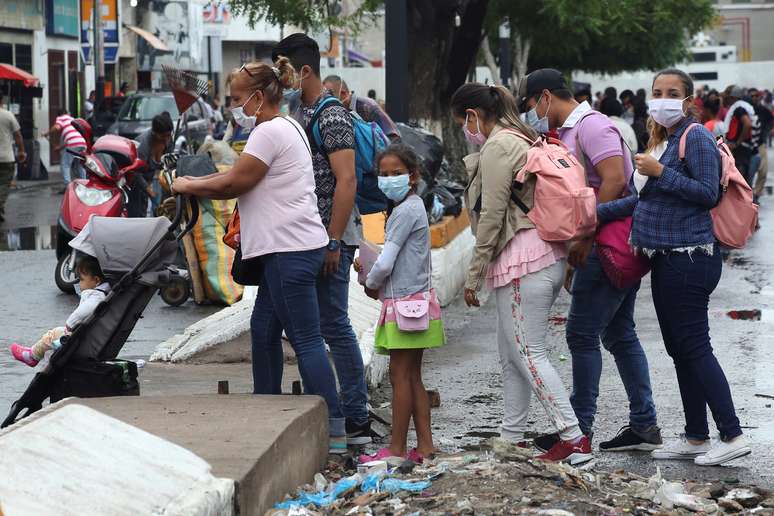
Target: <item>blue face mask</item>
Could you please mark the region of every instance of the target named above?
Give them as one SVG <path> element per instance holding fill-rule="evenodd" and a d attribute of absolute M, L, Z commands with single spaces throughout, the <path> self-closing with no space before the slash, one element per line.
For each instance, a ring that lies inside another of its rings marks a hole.
<path fill-rule="evenodd" d="M 378 188 L 384 193 L 387 198 L 396 203 L 405 199 L 410 190 L 410 178 L 408 174 L 403 174 L 398 176 L 382 176 L 378 177 Z"/>
<path fill-rule="evenodd" d="M 549 101 L 549 105 L 545 115 L 543 118 L 539 118 L 536 109 L 542 97 L 541 95 L 536 104 L 532 109 L 527 112 L 526 116 L 526 120 L 529 125 L 536 131 L 540 134 L 544 134 L 548 133 L 550 129 L 548 120 L 547 116 L 550 109 L 550 98 Z"/>

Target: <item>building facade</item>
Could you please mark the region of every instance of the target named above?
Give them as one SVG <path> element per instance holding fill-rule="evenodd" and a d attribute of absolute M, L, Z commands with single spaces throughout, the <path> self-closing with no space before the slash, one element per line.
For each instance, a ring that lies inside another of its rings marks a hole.
<path fill-rule="evenodd" d="M 81 112 L 84 80 L 79 52 L 79 0 L 3 0 L 0 4 L 0 62 L 9 63 L 35 76 L 39 81 L 37 88 L 24 88 L 14 81 L 6 81 L 2 88 L 19 119 L 23 136 L 32 150 L 32 140 L 39 139 L 39 155 L 43 164 L 49 167 L 58 164 L 60 159 L 59 153 L 54 152 L 48 141 L 39 137 L 53 122 L 59 110 L 64 109 L 76 115 Z"/>

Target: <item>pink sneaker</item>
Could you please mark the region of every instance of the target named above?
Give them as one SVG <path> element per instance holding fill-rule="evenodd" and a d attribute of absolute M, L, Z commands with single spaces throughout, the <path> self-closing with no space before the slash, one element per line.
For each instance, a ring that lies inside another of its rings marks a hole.
<path fill-rule="evenodd" d="M 15 359 L 26 364 L 31 367 L 35 367 L 40 361 L 33 356 L 31 348 L 22 346 L 17 343 L 12 343 L 10 347 L 10 351 Z"/>
<path fill-rule="evenodd" d="M 389 446 L 381 449 L 373 455 L 361 455 L 357 461 L 362 464 L 369 462 L 381 460 L 385 460 L 389 458 L 396 457 L 390 452 Z"/>
<path fill-rule="evenodd" d="M 406 458 L 417 464 L 422 464 L 424 460 L 424 456 L 418 452 L 417 448 L 412 448 L 409 452 Z"/>

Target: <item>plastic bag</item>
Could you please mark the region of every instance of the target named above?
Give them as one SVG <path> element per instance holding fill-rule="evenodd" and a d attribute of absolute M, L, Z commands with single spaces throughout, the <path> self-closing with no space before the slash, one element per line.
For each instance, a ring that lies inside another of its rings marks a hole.
<path fill-rule="evenodd" d="M 443 145 L 440 139 L 430 132 L 418 127 L 413 127 L 399 122 L 397 126 L 400 134 L 401 142 L 413 149 L 420 158 L 422 165 L 422 176 L 428 184 L 433 185 L 443 162 L 444 150 Z"/>

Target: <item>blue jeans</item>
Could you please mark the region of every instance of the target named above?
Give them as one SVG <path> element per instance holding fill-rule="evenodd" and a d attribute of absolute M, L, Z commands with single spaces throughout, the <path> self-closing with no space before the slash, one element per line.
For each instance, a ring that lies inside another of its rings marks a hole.
<path fill-rule="evenodd" d="M 265 268 L 251 320 L 252 354 L 252 363 L 255 394 L 281 394 L 283 367 L 283 354 L 281 342 L 281 333 L 284 328 L 297 356 L 299 372 L 308 393 L 321 396 L 328 405 L 331 436 L 342 436 L 346 434 L 344 420 L 336 388 L 336 380 L 326 352 L 320 331 L 320 313 L 317 301 L 316 280 L 322 265 L 325 249 L 318 250 L 270 254 L 260 258 Z"/>
<path fill-rule="evenodd" d="M 573 380 L 573 390 L 570 400 L 578 419 L 581 430 L 587 434 L 591 433 L 596 412 L 602 366 L 600 339 L 606 350 L 613 354 L 618 370 L 629 400 L 629 423 L 634 431 L 644 431 L 657 424 L 656 413 L 652 395 L 647 358 L 636 334 L 634 319 L 634 308 L 639 284 L 627 290 L 617 289 L 608 281 L 594 249 L 585 265 L 576 269 L 571 290 L 572 298 L 566 331 L 566 338 L 572 358 Z"/>
<path fill-rule="evenodd" d="M 63 148 L 60 154 L 60 167 L 65 186 L 66 186 L 74 179 L 78 179 L 83 177 L 81 167 L 81 161 L 76 159 L 74 155 L 69 152 L 68 153 L 66 148 Z M 84 147 L 76 147 L 71 149 L 76 152 L 83 153 L 87 149 Z M 71 174 L 74 169 L 75 173 Z"/>
<path fill-rule="evenodd" d="M 317 293 L 320 312 L 321 331 L 323 338 L 330 348 L 341 390 L 342 409 L 346 418 L 357 424 L 365 424 L 368 420 L 367 397 L 368 393 L 365 378 L 364 366 L 358 340 L 352 328 L 348 314 L 348 300 L 350 272 L 354 258 L 354 249 L 343 245 L 338 271 L 329 276 L 319 276 L 317 282 Z"/>
<path fill-rule="evenodd" d="M 674 363 L 686 421 L 685 434 L 690 439 L 705 440 L 709 438 L 709 430 L 707 420 L 707 404 L 711 411 L 722 440 L 729 440 L 742 434 L 726 377 L 713 352 L 709 337 L 708 308 L 709 298 L 719 282 L 722 269 L 722 257 L 716 244 L 712 257 L 701 252 L 658 254 L 652 260 L 652 289 L 653 299 L 666 349 Z"/>

